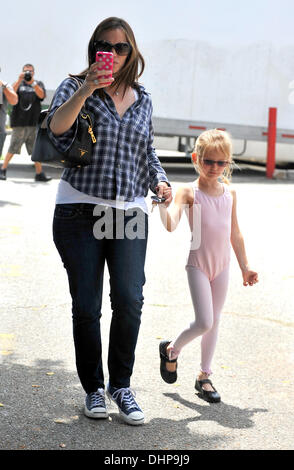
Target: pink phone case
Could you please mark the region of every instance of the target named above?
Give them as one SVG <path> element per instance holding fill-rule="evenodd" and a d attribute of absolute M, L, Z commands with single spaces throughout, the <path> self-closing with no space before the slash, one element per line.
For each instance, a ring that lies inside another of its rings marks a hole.
<path fill-rule="evenodd" d="M 102 62 L 104 62 L 104 65 L 102 65 L 98 66 L 98 69 L 107 71 L 112 73 L 109 75 L 105 75 L 100 77 L 103 78 L 112 78 L 113 62 L 113 53 L 111 52 L 97 51 L 96 54 L 96 61 L 97 63 Z"/>

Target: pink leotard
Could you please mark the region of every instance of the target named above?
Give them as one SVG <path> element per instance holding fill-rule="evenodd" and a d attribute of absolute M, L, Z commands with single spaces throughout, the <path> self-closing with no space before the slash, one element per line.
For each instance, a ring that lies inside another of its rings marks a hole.
<path fill-rule="evenodd" d="M 189 210 L 188 216 L 192 235 L 192 239 L 186 268 L 189 286 L 195 314 L 195 319 L 171 342 L 170 359 L 176 358 L 184 346 L 197 337 L 201 336 L 201 371 L 212 374 L 211 365 L 217 341 L 221 313 L 226 297 L 228 287 L 231 244 L 230 243 L 231 229 L 232 197 L 227 185 L 223 183 L 223 195 L 216 197 L 210 196 L 200 190 L 197 186 L 193 185 L 194 195 L 194 204 Z"/>
<path fill-rule="evenodd" d="M 192 234 L 196 230 L 201 230 L 200 236 L 201 236 L 199 249 L 190 249 L 186 267 L 191 266 L 198 268 L 207 276 L 210 281 L 214 280 L 230 263 L 231 243 L 230 245 L 231 227 L 232 201 L 232 196 L 227 185 L 223 183 L 223 194 L 217 197 L 211 196 L 203 192 L 195 185 L 193 186 L 194 192 L 194 205 L 199 203 L 201 216 L 193 222 L 190 210 L 189 217 L 190 226 Z"/>

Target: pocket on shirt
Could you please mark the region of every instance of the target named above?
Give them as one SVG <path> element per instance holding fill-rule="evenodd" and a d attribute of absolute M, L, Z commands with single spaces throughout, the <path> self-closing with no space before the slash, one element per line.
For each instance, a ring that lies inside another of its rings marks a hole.
<path fill-rule="evenodd" d="M 93 124 L 94 130 L 96 126 L 98 128 L 101 127 L 105 127 L 110 125 L 110 119 L 108 117 L 104 116 L 99 116 L 99 119 L 95 118 L 94 125 Z"/>
<path fill-rule="evenodd" d="M 149 120 L 145 114 L 144 113 L 140 113 L 137 117 L 135 121 L 134 128 L 135 131 L 146 136 L 150 135 L 149 134 Z"/>
<path fill-rule="evenodd" d="M 99 117 L 99 118 L 94 121 L 93 129 L 96 140 L 99 136 L 101 139 L 101 135 L 103 138 L 109 131 L 112 128 L 110 119 L 108 117 L 100 116 Z"/>

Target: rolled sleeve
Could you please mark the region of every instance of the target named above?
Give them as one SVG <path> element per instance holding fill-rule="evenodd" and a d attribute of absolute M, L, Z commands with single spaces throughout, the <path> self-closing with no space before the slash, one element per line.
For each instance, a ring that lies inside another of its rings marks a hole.
<path fill-rule="evenodd" d="M 54 114 L 59 107 L 69 100 L 78 88 L 78 84 L 72 79 L 68 78 L 61 83 L 57 89 L 53 98 L 47 120 L 48 126 L 48 134 L 50 139 L 56 148 L 61 152 L 66 152 L 71 146 L 75 138 L 77 130 L 77 126 L 78 120 L 76 120 L 72 127 L 64 133 L 58 136 L 53 133 L 50 128 L 50 123 Z"/>
<path fill-rule="evenodd" d="M 155 150 L 153 146 L 154 136 L 154 130 L 152 121 L 150 119 L 148 148 L 147 152 L 150 180 L 150 189 L 156 194 L 156 187 L 159 182 L 167 182 L 168 184 L 168 179 L 166 174 L 161 165 Z"/>

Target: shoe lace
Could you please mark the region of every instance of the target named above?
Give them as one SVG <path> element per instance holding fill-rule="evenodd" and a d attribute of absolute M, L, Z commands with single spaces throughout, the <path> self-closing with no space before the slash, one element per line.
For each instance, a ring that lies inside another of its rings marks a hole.
<path fill-rule="evenodd" d="M 135 400 L 136 392 L 130 388 L 120 388 L 114 392 L 112 396 L 114 400 L 120 400 L 121 404 L 122 402 L 127 411 L 131 409 L 139 409 L 139 407 Z"/>
<path fill-rule="evenodd" d="M 95 392 L 93 392 L 89 394 L 89 399 L 91 408 L 96 407 L 104 407 L 105 405 L 104 389 L 99 389 Z"/>

